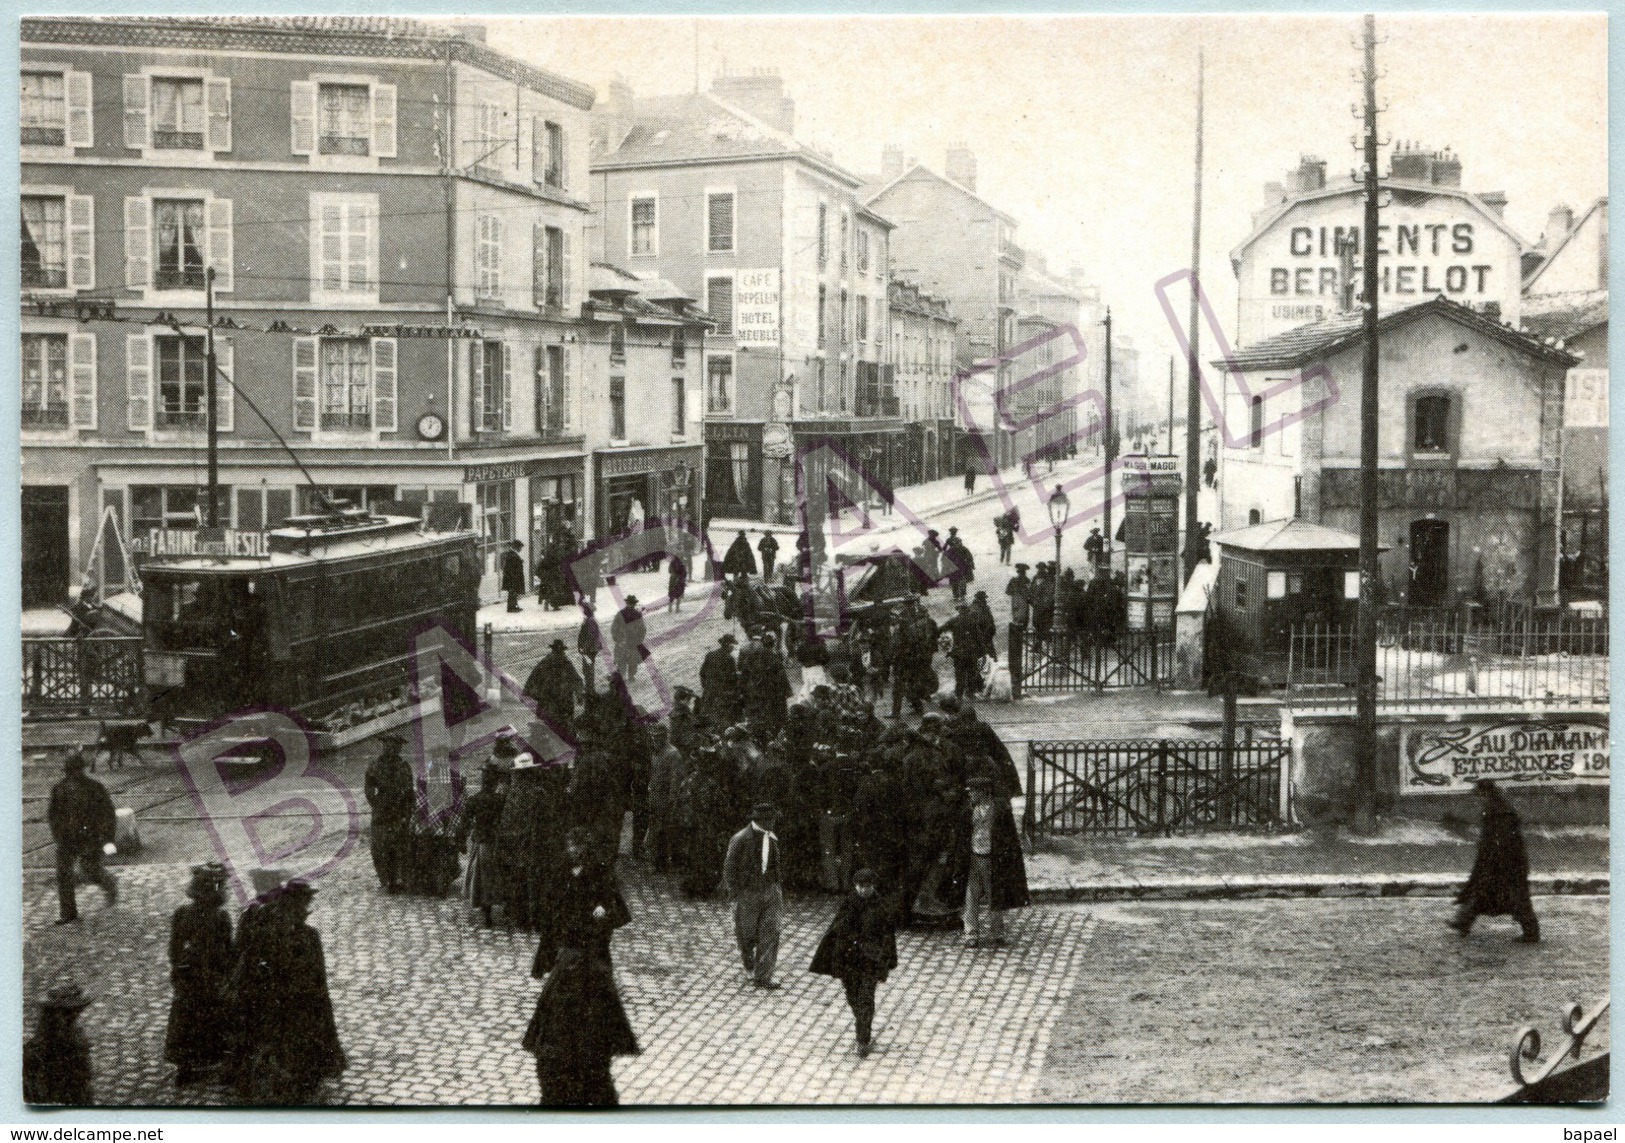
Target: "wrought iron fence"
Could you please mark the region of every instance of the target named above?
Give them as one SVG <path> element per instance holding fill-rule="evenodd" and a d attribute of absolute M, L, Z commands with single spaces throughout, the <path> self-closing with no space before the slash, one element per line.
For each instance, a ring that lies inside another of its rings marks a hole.
<path fill-rule="evenodd" d="M 1124 632 L 1104 640 L 1061 631 L 1043 632 L 1013 625 L 1008 628 L 1008 648 L 1013 697 L 1147 686 L 1160 687 L 1171 684 L 1174 658 L 1174 634 L 1169 628 Z"/>
<path fill-rule="evenodd" d="M 1424 619 L 1412 614 L 1378 620 L 1377 649 L 1378 703 L 1435 706 L 1514 701 L 1556 702 L 1607 705 L 1609 684 L 1609 632 L 1606 618 L 1580 618 L 1523 611 L 1520 623 L 1502 624 L 1508 613 L 1447 613 Z M 1355 632 L 1349 628 L 1308 627 L 1291 630 L 1287 668 L 1288 701 L 1298 706 L 1351 706 L 1356 700 L 1358 648 Z"/>
<path fill-rule="evenodd" d="M 1177 833 L 1270 828 L 1286 821 L 1283 774 L 1290 756 L 1290 744 L 1276 737 L 1251 738 L 1227 746 L 1221 742 L 1177 740 L 1029 742 L 1025 829 L 1028 834 L 1123 834 L 1167 836 Z"/>
<path fill-rule="evenodd" d="M 146 710 L 141 636 L 72 638 L 58 637 L 25 637 L 22 641 L 21 705 L 25 715 L 68 713 L 112 713 L 138 715 Z"/>

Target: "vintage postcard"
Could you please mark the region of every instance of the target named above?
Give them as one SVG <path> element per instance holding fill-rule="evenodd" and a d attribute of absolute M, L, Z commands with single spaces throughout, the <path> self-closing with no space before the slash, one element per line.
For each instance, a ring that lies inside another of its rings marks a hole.
<path fill-rule="evenodd" d="M 1608 23 L 1601 13 L 1258 14 L 732 18 L 26 16 L 20 21 L 22 1098 L 29 1107 L 709 1107 L 1583 1103 L 1607 1098 L 1609 1053 Z"/>

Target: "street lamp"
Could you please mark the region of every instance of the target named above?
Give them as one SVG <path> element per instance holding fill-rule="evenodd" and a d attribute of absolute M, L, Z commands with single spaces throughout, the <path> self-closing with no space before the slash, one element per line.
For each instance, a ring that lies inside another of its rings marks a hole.
<path fill-rule="evenodd" d="M 1070 513 L 1070 500 L 1062 489 L 1057 489 L 1050 498 L 1047 505 L 1048 513 L 1054 529 L 1056 554 L 1055 565 L 1055 572 L 1058 576 L 1060 571 L 1062 532 Z"/>

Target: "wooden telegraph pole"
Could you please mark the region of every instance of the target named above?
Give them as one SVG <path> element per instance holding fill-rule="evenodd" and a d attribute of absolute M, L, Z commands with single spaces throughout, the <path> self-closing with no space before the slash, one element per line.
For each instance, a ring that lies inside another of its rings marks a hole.
<path fill-rule="evenodd" d="M 1199 353 L 1200 307 L 1200 256 L 1203 156 L 1205 53 L 1199 50 L 1198 68 L 1191 268 L 1191 294 L 1188 325 L 1189 351 L 1187 366 L 1187 393 L 1184 578 L 1189 578 L 1198 563 L 1198 495 L 1200 484 L 1200 441 L 1201 413 Z"/>

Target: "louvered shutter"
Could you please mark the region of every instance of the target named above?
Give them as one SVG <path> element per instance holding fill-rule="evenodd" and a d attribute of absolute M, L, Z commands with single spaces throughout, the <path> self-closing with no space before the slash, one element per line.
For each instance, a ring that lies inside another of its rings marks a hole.
<path fill-rule="evenodd" d="M 313 156 L 316 150 L 317 84 L 307 81 L 293 81 L 290 86 L 291 134 L 291 152 L 296 155 Z"/>
<path fill-rule="evenodd" d="M 317 427 L 317 410 L 319 339 L 311 337 L 298 337 L 293 339 L 293 386 L 294 428 L 298 431 L 315 431 Z"/>
<path fill-rule="evenodd" d="M 144 432 L 152 428 L 152 342 L 146 333 L 127 335 L 126 345 L 127 428 L 135 432 Z"/>
<path fill-rule="evenodd" d="M 374 395 L 374 430 L 382 432 L 394 432 L 397 428 L 397 342 L 391 338 L 376 338 L 371 340 L 371 355 Z"/>
<path fill-rule="evenodd" d="M 470 345 L 471 353 L 470 361 L 471 429 L 476 432 L 484 427 L 484 416 L 486 373 L 485 363 L 484 342 L 472 341 Z"/>
<path fill-rule="evenodd" d="M 533 257 L 532 261 L 533 279 L 533 303 L 538 310 L 545 307 L 547 281 L 547 256 L 546 251 L 547 239 L 546 228 L 541 222 L 533 224 Z"/>
<path fill-rule="evenodd" d="M 375 154 L 380 157 L 397 157 L 397 94 L 395 84 L 377 84 L 372 87 L 373 143 Z"/>
<path fill-rule="evenodd" d="M 559 181 L 559 190 L 568 191 L 571 185 L 571 174 L 569 141 L 569 135 L 561 126 L 559 130 L 560 146 Z"/>
<path fill-rule="evenodd" d="M 574 286 L 571 234 L 569 230 L 562 230 L 561 235 L 562 295 L 562 305 L 566 313 L 573 315 L 575 311 L 574 302 L 575 293 Z"/>
<path fill-rule="evenodd" d="M 150 129 L 150 76 L 126 74 L 123 78 L 123 109 L 124 145 L 131 149 L 145 149 L 151 146 Z"/>
<path fill-rule="evenodd" d="M 512 430 L 513 385 L 511 344 L 503 342 L 501 347 L 502 361 L 501 414 L 501 424 L 504 431 Z"/>
<path fill-rule="evenodd" d="M 151 201 L 144 197 L 127 197 L 124 201 L 125 287 L 138 290 L 151 288 L 152 279 L 151 226 Z"/>
<path fill-rule="evenodd" d="M 231 104 L 231 80 L 227 78 L 208 78 L 205 85 L 206 121 L 206 149 L 212 152 L 230 151 L 232 147 Z"/>
<path fill-rule="evenodd" d="M 68 286 L 74 289 L 90 289 L 95 287 L 94 243 L 94 202 L 90 195 L 69 195 L 67 201 L 68 243 Z"/>
<path fill-rule="evenodd" d="M 215 288 L 220 291 L 232 291 L 234 287 L 233 262 L 233 202 L 229 199 L 210 199 L 207 204 L 208 263 L 215 271 Z"/>
<path fill-rule="evenodd" d="M 76 148 L 94 146 L 93 117 L 92 78 L 89 72 L 68 71 L 65 76 L 67 104 L 67 127 L 66 136 L 68 146 Z"/>
<path fill-rule="evenodd" d="M 234 412 L 236 391 L 232 381 L 234 377 L 234 345 L 232 339 L 217 337 L 215 342 L 216 384 L 216 417 L 218 431 L 229 432 L 234 431 Z"/>
<path fill-rule="evenodd" d="M 97 426 L 97 339 L 94 333 L 74 333 L 69 336 L 69 359 L 71 388 L 70 409 L 72 428 L 94 430 Z"/>
<path fill-rule="evenodd" d="M 571 429 L 574 423 L 573 409 L 574 383 L 574 350 L 567 345 L 562 352 L 563 364 L 562 413 L 561 421 L 565 430 Z"/>
<path fill-rule="evenodd" d="M 547 397 L 546 372 L 546 348 L 539 345 L 533 349 L 533 416 L 535 431 L 539 436 L 544 433 L 547 425 L 546 408 Z"/>

